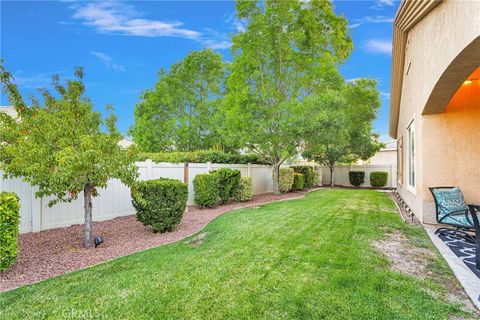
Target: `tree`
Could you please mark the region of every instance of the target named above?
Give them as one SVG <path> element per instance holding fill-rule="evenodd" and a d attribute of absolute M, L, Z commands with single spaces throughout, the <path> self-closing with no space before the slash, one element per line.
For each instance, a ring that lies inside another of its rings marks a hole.
<path fill-rule="evenodd" d="M 159 78 L 153 89 L 145 91 L 142 95 L 142 100 L 135 106 L 135 123 L 131 128 L 129 132 L 143 151 L 153 152 L 174 150 L 181 151 L 191 151 L 201 149 L 209 149 L 220 144 L 214 120 L 214 116 L 218 106 L 224 82 L 225 70 L 221 55 L 209 49 L 194 51 L 190 53 L 181 61 L 173 65 L 168 73 L 161 68 Z"/>
<path fill-rule="evenodd" d="M 311 114 L 304 102 L 305 98 L 328 87 L 333 87 L 341 81 L 337 71 L 337 64 L 347 58 L 352 47 L 351 39 L 348 33 L 346 20 L 335 15 L 329 0 L 296 1 L 266 0 L 259 6 L 255 1 L 239 0 L 236 4 L 238 18 L 246 22 L 246 30 L 233 36 L 233 48 L 234 58 L 229 70 L 230 74 L 227 81 L 227 91 L 224 107 L 226 115 L 226 124 L 225 135 L 228 141 L 240 141 L 274 167 L 273 171 L 274 193 L 279 194 L 279 167 L 287 158 L 296 154 L 303 141 L 303 134 L 310 124 Z"/>
<path fill-rule="evenodd" d="M 377 141 L 379 136 L 372 134 L 372 124 L 376 117 L 377 111 L 380 105 L 379 93 L 376 87 L 376 80 L 362 79 L 352 83 L 346 83 L 338 89 L 325 91 L 309 98 L 307 103 L 316 107 L 315 118 L 315 125 L 306 137 L 304 156 L 319 163 L 329 167 L 331 176 L 330 186 L 334 186 L 334 166 L 341 161 L 349 163 L 358 159 L 366 160 L 374 155 L 383 145 Z"/>
<path fill-rule="evenodd" d="M 58 76 L 53 76 L 53 84 L 58 94 L 58 98 L 46 90 L 41 90 L 44 101 L 44 107 L 33 97 L 31 106 L 27 107 L 15 84 L 12 76 L 0 63 L 0 78 L 4 92 L 8 94 L 10 102 L 15 108 L 20 118 L 16 121 L 5 115 L 0 118 L 0 167 L 8 177 L 22 177 L 26 182 L 39 187 L 36 197 L 53 196 L 50 206 L 60 202 L 69 202 L 76 199 L 83 190 L 85 215 L 84 236 L 84 247 L 91 247 L 93 243 L 92 226 L 92 197 L 98 196 L 97 189 L 106 187 L 108 179 L 117 178 L 129 186 L 137 177 L 137 169 L 134 164 L 135 150 L 131 149 L 124 150 L 119 147 L 118 141 L 122 138 L 116 128 L 116 119 L 113 114 L 103 121 L 99 112 L 93 112 L 91 101 L 84 97 L 85 85 L 81 82 L 84 74 L 80 67 L 75 70 L 76 79 L 67 81 L 63 86 Z M 106 127 L 108 132 L 102 131 L 102 126 Z"/>

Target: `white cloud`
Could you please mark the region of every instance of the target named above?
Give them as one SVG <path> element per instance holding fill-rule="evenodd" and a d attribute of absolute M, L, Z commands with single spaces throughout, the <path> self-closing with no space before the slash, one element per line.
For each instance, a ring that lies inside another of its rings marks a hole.
<path fill-rule="evenodd" d="M 71 5 L 74 10 L 73 18 L 83 21 L 83 24 L 93 27 L 99 32 L 106 33 L 135 36 L 154 37 L 166 37 L 164 36 L 197 39 L 201 36 L 200 32 L 182 28 L 183 23 L 178 21 L 170 22 L 139 18 L 142 14 L 135 9 L 132 5 L 114 1 L 107 2 L 97 2 L 78 5 Z"/>
<path fill-rule="evenodd" d="M 388 92 L 382 92 L 381 90 L 380 95 L 380 96 L 388 100 L 389 98 L 390 100 L 390 93 Z"/>
<path fill-rule="evenodd" d="M 211 49 L 215 50 L 220 49 L 227 49 L 231 47 L 231 41 L 227 40 L 222 40 L 208 39 L 203 41 L 204 46 Z"/>
<path fill-rule="evenodd" d="M 225 21 L 228 26 L 229 24 L 230 29 L 234 29 L 237 32 L 245 32 L 246 30 L 246 21 L 241 19 L 238 19 L 235 14 L 234 12 L 227 17 Z"/>
<path fill-rule="evenodd" d="M 13 73 L 14 83 L 20 87 L 23 88 L 35 89 L 48 87 L 52 82 L 52 77 L 54 73 L 60 75 L 66 72 L 62 71 L 51 73 L 44 73 L 28 74 L 30 75 L 25 74 L 20 70 Z"/>
<path fill-rule="evenodd" d="M 75 11 L 72 17 L 93 28 L 100 33 L 130 36 L 155 37 L 177 37 L 189 39 L 196 41 L 205 47 L 216 50 L 227 49 L 231 47 L 230 37 L 224 33 L 220 33 L 211 29 L 204 29 L 202 32 L 181 28 L 184 23 L 176 21 L 170 22 L 142 18 L 142 13 L 136 10 L 134 6 L 124 3 L 116 1 L 109 1 L 105 2 L 96 2 L 79 5 L 75 4 L 70 7 Z M 123 66 L 114 64 L 111 58 L 107 55 L 100 52 L 90 52 L 101 59 L 108 68 L 118 71 L 125 71 Z M 235 27 L 237 31 L 242 29 L 242 23 L 237 20 L 232 20 L 232 23 Z M 58 22 L 64 25 L 65 22 Z"/>
<path fill-rule="evenodd" d="M 393 6 L 394 4 L 394 0 L 377 0 L 376 3 L 380 5 L 389 6 Z"/>
<path fill-rule="evenodd" d="M 109 56 L 107 54 L 95 51 L 90 51 L 90 53 L 100 59 L 108 69 L 111 69 L 115 71 L 125 71 L 125 69 L 123 65 L 116 64 L 114 63 L 112 58 Z"/>
<path fill-rule="evenodd" d="M 390 7 L 395 5 L 395 0 L 376 0 L 374 4 L 371 8 L 372 9 L 382 9 L 384 7 Z"/>
<path fill-rule="evenodd" d="M 379 40 L 374 39 L 367 41 L 364 46 L 365 49 L 369 52 L 377 54 L 386 54 L 391 55 L 392 51 L 392 41 L 390 40 Z"/>
<path fill-rule="evenodd" d="M 376 23 L 374 24 L 383 23 L 393 23 L 394 19 L 394 17 L 390 16 L 386 16 L 377 15 L 373 16 L 366 16 L 360 19 L 356 19 L 352 20 L 352 23 L 348 26 L 351 28 L 355 28 L 365 24 Z"/>
<path fill-rule="evenodd" d="M 363 77 L 358 77 L 356 78 L 352 78 L 344 80 L 348 83 L 354 83 L 358 81 L 358 80 L 367 79 Z"/>

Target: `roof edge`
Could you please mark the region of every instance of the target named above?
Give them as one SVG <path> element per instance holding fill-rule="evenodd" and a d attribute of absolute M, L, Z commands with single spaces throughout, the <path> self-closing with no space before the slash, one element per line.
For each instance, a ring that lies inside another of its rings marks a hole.
<path fill-rule="evenodd" d="M 444 0 L 402 0 L 402 1 L 395 17 L 393 29 L 392 63 L 391 80 L 391 90 L 389 125 L 389 135 L 393 138 L 397 139 L 402 86 L 403 86 L 403 77 L 405 62 L 405 52 L 409 30 L 411 29 L 439 4 Z"/>

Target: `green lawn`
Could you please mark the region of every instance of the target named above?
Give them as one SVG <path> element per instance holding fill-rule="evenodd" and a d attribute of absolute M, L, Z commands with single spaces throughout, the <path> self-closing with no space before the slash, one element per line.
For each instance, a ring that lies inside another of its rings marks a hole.
<path fill-rule="evenodd" d="M 391 271 L 389 262 L 372 248 L 371 242 L 395 230 L 400 230 L 406 234 L 413 245 L 433 248 L 422 228 L 403 224 L 396 212 L 395 206 L 386 194 L 368 190 L 326 189 L 309 193 L 305 199 L 271 204 L 225 214 L 212 222 L 202 232 L 208 232 L 201 245 L 193 245 L 185 240 L 132 255 L 94 267 L 21 288 L 0 295 L 0 319 L 20 318 L 27 319 L 37 318 L 198 319 L 252 318 L 283 319 L 447 319 L 452 315 L 467 316 L 458 305 L 447 302 L 444 284 L 456 282 L 445 263 L 438 255 L 430 261 L 429 267 L 436 276 L 422 280 Z"/>

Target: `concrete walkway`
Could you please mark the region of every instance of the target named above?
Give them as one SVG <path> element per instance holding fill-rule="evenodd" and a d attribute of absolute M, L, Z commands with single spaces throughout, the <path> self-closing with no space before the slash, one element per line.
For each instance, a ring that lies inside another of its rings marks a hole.
<path fill-rule="evenodd" d="M 448 264 L 463 287 L 466 293 L 477 308 L 480 309 L 480 280 L 450 248 L 434 233 L 436 229 L 434 226 L 428 225 L 424 225 L 424 227 L 431 240 L 437 248 Z"/>

